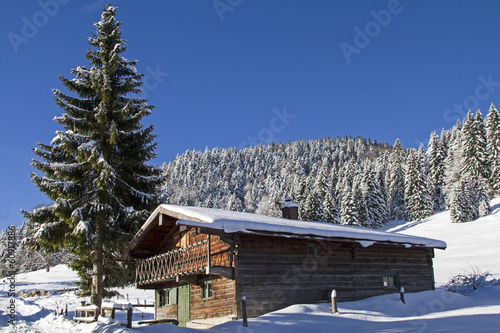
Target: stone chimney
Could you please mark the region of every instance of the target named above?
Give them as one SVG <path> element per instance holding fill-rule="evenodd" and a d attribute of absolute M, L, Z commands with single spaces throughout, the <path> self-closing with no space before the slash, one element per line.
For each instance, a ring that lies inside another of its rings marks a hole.
<path fill-rule="evenodd" d="M 298 218 L 298 206 L 297 204 L 293 202 L 293 198 L 289 196 L 287 198 L 286 196 L 284 203 L 281 208 L 282 209 L 283 217 L 284 218 L 297 220 Z"/>

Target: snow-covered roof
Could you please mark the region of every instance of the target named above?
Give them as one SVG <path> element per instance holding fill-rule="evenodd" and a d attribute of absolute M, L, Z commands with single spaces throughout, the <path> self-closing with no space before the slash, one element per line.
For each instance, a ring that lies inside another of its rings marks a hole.
<path fill-rule="evenodd" d="M 163 213 L 168 215 L 170 213 L 178 219 L 176 225 L 205 228 L 224 231 L 226 233 L 255 233 L 278 234 L 286 236 L 313 237 L 353 240 L 364 246 L 369 246 L 376 242 L 398 243 L 407 246 L 418 246 L 445 249 L 447 245 L 444 241 L 389 232 L 378 231 L 371 229 L 359 227 L 354 227 L 322 222 L 293 220 L 256 214 L 197 207 L 162 204 L 153 214 Z"/>

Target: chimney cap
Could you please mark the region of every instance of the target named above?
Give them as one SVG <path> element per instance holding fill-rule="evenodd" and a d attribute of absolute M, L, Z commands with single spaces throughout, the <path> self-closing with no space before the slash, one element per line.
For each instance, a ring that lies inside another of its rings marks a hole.
<path fill-rule="evenodd" d="M 289 196 L 285 198 L 284 203 L 282 206 L 282 208 L 293 207 L 298 207 L 298 205 L 297 204 L 293 202 L 293 198 L 290 196 Z"/>

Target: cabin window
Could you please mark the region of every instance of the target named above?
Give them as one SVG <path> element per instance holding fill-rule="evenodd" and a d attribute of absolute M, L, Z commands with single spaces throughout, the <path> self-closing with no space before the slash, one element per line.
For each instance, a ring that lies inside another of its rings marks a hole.
<path fill-rule="evenodd" d="M 212 297 L 213 293 L 212 284 L 212 280 L 202 281 L 202 299 L 207 299 Z"/>
<path fill-rule="evenodd" d="M 384 289 L 399 289 L 399 275 L 396 273 L 384 273 L 383 276 L 383 285 Z"/>
<path fill-rule="evenodd" d="M 318 244 L 314 243 L 307 243 L 307 255 L 310 256 L 318 256 Z"/>
<path fill-rule="evenodd" d="M 177 303 L 176 297 L 177 295 L 177 289 L 175 288 L 169 288 L 167 289 L 157 290 L 157 306 L 160 307 L 173 305 Z"/>

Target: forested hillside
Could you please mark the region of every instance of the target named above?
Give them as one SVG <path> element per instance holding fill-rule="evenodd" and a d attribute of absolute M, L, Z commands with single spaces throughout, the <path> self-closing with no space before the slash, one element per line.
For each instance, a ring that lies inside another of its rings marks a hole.
<path fill-rule="evenodd" d="M 233 148 L 216 148 L 203 151 L 187 151 L 162 167 L 166 177 L 164 201 L 175 204 L 211 207 L 259 213 L 276 216 L 281 216 L 280 206 L 286 196 L 292 196 L 299 205 L 299 218 L 305 220 L 315 220 L 327 222 L 378 228 L 390 219 L 415 220 L 426 218 L 436 211 L 450 209 L 453 222 L 469 221 L 489 213 L 489 199 L 500 192 L 500 119 L 497 109 L 492 105 L 485 119 L 479 110 L 474 114 L 470 112 L 462 122 L 458 121 L 452 129 L 443 130 L 440 135 L 431 132 L 427 150 L 422 146 L 418 149 L 404 149 L 398 139 L 392 146 L 367 139 L 346 137 L 333 139 L 329 138 L 258 146 L 237 150 Z"/>

